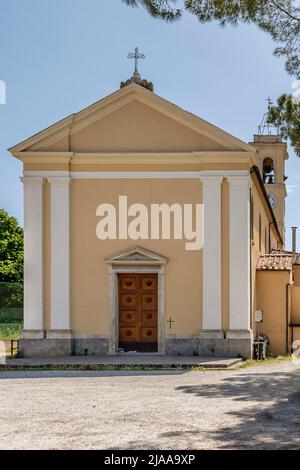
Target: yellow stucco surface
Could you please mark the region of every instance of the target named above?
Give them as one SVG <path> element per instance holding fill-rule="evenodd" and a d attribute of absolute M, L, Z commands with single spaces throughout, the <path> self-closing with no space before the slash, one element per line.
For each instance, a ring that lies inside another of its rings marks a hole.
<path fill-rule="evenodd" d="M 294 284 L 291 293 L 291 322 L 295 324 L 300 324 L 300 266 L 294 266 Z M 300 327 L 294 327 L 293 335 L 293 339 L 296 340 L 300 340 Z"/>
<path fill-rule="evenodd" d="M 182 151 L 209 150 L 225 150 L 225 147 L 204 136 L 202 136 L 146 105 L 135 100 L 108 116 L 101 119 L 101 126 L 97 121 L 86 128 L 77 132 L 71 136 L 70 143 L 70 150 L 80 152 L 103 151 L 116 152 L 149 151 L 147 152 Z"/>
<path fill-rule="evenodd" d="M 290 273 L 287 271 L 259 271 L 257 274 L 257 309 L 265 311 L 264 312 L 263 322 L 259 324 L 259 332 L 265 334 L 270 337 L 270 344 L 269 351 L 275 355 L 284 355 L 286 351 L 286 286 L 290 281 Z"/>
<path fill-rule="evenodd" d="M 175 322 L 172 327 L 172 334 L 191 334 L 196 333 L 201 329 L 202 303 L 202 251 L 185 251 L 184 240 L 99 240 L 96 236 L 96 225 L 99 219 L 96 215 L 96 209 L 99 204 L 107 202 L 113 204 L 117 207 L 119 195 L 128 195 L 128 204 L 139 202 L 149 207 L 151 203 L 201 203 L 202 199 L 200 180 L 108 180 L 77 180 L 72 182 L 71 199 L 71 231 L 72 235 L 71 250 L 71 309 L 72 313 L 71 324 L 72 330 L 76 333 L 108 333 L 109 308 L 108 267 L 103 259 L 108 256 L 137 244 L 145 248 L 161 254 L 169 259 L 165 273 L 165 306 L 166 318 L 171 315 Z"/>

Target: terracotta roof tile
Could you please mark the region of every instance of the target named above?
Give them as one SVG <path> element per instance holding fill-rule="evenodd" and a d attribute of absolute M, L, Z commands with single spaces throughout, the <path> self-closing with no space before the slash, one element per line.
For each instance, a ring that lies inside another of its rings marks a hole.
<path fill-rule="evenodd" d="M 283 250 L 285 251 L 274 250 L 273 249 L 271 254 L 284 255 L 293 255 L 293 265 L 300 265 L 300 253 L 294 253 L 291 251 Z"/>
<path fill-rule="evenodd" d="M 264 271 L 262 270 L 283 271 L 292 270 L 293 262 L 293 254 L 288 254 L 284 252 L 279 253 L 275 253 L 262 255 L 259 260 L 257 266 L 257 270 Z"/>

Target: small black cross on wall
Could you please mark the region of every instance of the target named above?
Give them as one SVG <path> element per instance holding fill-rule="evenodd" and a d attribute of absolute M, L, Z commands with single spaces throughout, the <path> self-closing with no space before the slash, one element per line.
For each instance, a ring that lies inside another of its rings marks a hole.
<path fill-rule="evenodd" d="M 174 323 L 174 320 L 172 320 L 171 315 L 168 321 L 167 319 L 167 323 L 169 323 L 169 329 L 172 329 L 172 323 Z"/>

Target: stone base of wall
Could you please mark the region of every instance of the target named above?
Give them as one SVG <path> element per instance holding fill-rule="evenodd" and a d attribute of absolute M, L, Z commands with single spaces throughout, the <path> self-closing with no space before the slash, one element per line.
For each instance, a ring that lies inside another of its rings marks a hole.
<path fill-rule="evenodd" d="M 165 351 L 166 355 L 180 355 L 193 356 L 197 355 L 201 356 L 224 357 L 241 357 L 248 358 L 252 357 L 253 343 L 252 335 L 240 338 L 238 337 L 233 338 L 229 337 L 224 338 L 218 337 L 212 337 L 206 338 L 200 335 L 200 338 L 191 336 L 186 338 L 180 337 L 167 337 L 165 341 Z"/>
<path fill-rule="evenodd" d="M 20 339 L 19 344 L 19 348 L 23 357 L 45 357 L 64 356 L 68 356 L 72 354 L 72 339 L 46 339 Z"/>
<path fill-rule="evenodd" d="M 241 357 L 248 358 L 252 357 L 253 343 L 250 339 L 229 339 L 225 338 L 216 340 L 214 339 L 202 339 L 199 342 L 199 355 L 206 356 L 234 357 Z"/>
<path fill-rule="evenodd" d="M 72 341 L 72 346 L 73 354 L 78 356 L 89 355 L 87 356 L 93 355 L 97 355 L 99 356 L 108 354 L 108 338 L 85 338 L 75 337 Z"/>
<path fill-rule="evenodd" d="M 78 338 L 68 338 L 64 339 L 58 338 L 30 339 L 28 338 L 20 339 L 19 344 L 19 348 L 23 357 L 45 357 L 64 356 L 75 355 L 79 356 L 88 355 L 106 355 L 108 351 L 108 338 Z"/>
<path fill-rule="evenodd" d="M 19 348 L 23 357 L 45 357 L 64 356 L 68 356 L 72 354 L 72 334 L 71 330 L 22 330 L 21 337 L 19 343 Z"/>
<path fill-rule="evenodd" d="M 199 342 L 199 355 L 215 356 L 234 357 L 238 357 L 251 358 L 253 353 L 253 335 L 252 331 L 229 331 L 226 333 L 226 337 L 220 338 L 205 337 L 205 334 L 201 334 Z"/>
<path fill-rule="evenodd" d="M 199 351 L 199 338 L 191 336 L 192 337 L 182 337 L 173 335 L 175 336 L 170 336 L 165 338 L 165 355 L 180 355 L 193 356 L 198 355 Z"/>
<path fill-rule="evenodd" d="M 242 357 L 247 358 L 252 357 L 253 345 L 253 337 L 252 332 L 232 332 L 228 331 L 225 338 L 219 335 L 210 333 L 206 336 L 201 332 L 200 337 L 196 336 L 169 336 L 165 338 L 165 355 L 171 355 L 193 356 L 198 355 L 202 356 L 229 357 Z M 46 338 L 37 338 L 21 337 L 19 345 L 23 357 L 45 357 L 77 355 L 78 356 L 102 356 L 108 354 L 108 338 L 104 337 L 91 336 L 73 337 L 69 334 L 65 338 L 61 337 L 54 338 L 45 334 Z"/>

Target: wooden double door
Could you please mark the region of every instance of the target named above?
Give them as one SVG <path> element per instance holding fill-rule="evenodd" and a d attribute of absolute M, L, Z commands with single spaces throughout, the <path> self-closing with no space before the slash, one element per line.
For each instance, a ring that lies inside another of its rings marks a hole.
<path fill-rule="evenodd" d="M 126 351 L 149 352 L 157 352 L 157 319 L 158 308 L 157 289 L 158 281 L 157 274 L 118 274 L 119 318 L 119 348 L 122 348 Z"/>

